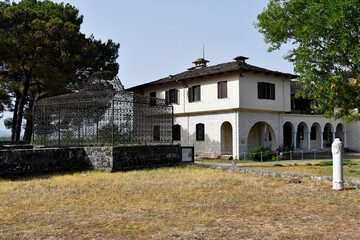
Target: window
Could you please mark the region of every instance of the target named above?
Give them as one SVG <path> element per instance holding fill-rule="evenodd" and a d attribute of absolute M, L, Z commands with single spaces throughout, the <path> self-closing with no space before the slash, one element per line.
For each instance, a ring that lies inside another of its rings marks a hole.
<path fill-rule="evenodd" d="M 258 82 L 258 98 L 261 99 L 268 99 L 275 100 L 275 84 L 263 82 Z"/>
<path fill-rule="evenodd" d="M 150 106 L 155 106 L 156 104 L 156 92 L 150 92 Z"/>
<path fill-rule="evenodd" d="M 158 125 L 154 126 L 153 131 L 153 140 L 156 141 L 160 141 L 160 127 L 161 126 Z"/>
<path fill-rule="evenodd" d="M 218 97 L 219 99 L 226 98 L 227 98 L 227 81 L 221 81 L 223 82 L 218 82 Z"/>
<path fill-rule="evenodd" d="M 173 125 L 172 130 L 173 138 L 174 142 L 175 140 L 177 141 L 181 140 L 181 126 L 179 125 Z"/>
<path fill-rule="evenodd" d="M 201 99 L 200 92 L 200 85 L 195 86 L 191 87 L 188 90 L 188 96 L 189 102 L 201 101 L 199 100 Z"/>
<path fill-rule="evenodd" d="M 196 124 L 196 139 L 197 141 L 201 141 L 205 140 L 205 131 L 204 124 L 200 123 L 198 124 Z"/>
<path fill-rule="evenodd" d="M 179 104 L 179 90 L 175 89 L 171 89 L 168 91 L 166 91 L 165 95 L 165 99 L 166 103 L 171 104 Z"/>
<path fill-rule="evenodd" d="M 312 140 L 316 140 L 316 126 L 312 126 L 311 129 L 310 139 Z"/>

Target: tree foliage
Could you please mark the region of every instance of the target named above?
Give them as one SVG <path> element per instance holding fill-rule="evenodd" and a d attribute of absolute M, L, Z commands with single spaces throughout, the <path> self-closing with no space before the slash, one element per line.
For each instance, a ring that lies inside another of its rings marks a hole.
<path fill-rule="evenodd" d="M 325 0 L 271 0 L 263 12 L 259 14 L 255 25 L 264 36 L 265 42 L 270 44 L 269 51 L 276 50 L 286 44 L 294 45 L 285 58 L 294 64 L 294 70 L 299 76 L 299 80 L 307 91 L 303 91 L 299 94 L 305 97 L 316 99 L 317 104 L 312 107 L 319 112 L 324 112 L 325 116 L 338 118 L 350 115 L 360 109 L 360 38 L 360 0 L 333 1 Z"/>
<path fill-rule="evenodd" d="M 5 109 L 4 105 L 8 104 L 10 98 L 15 105 L 6 109 L 14 111 L 12 122 L 13 140 L 19 141 L 24 113 L 28 123 L 26 129 L 30 130 L 26 135 L 28 141 L 31 134 L 31 111 L 34 101 L 44 97 L 67 93 L 82 87 L 92 72 L 102 69 L 112 71 L 117 75 L 118 69 L 117 61 L 119 45 L 110 40 L 105 44 L 91 36 L 88 38 L 79 31 L 83 18 L 77 9 L 69 4 L 58 4 L 47 0 L 43 1 L 33 0 L 23 0 L 18 3 L 1 2 L 0 7 L 0 60 L 3 64 L 3 68 L 0 68 L 0 82 L 1 86 L 0 95 L 0 111 Z"/>

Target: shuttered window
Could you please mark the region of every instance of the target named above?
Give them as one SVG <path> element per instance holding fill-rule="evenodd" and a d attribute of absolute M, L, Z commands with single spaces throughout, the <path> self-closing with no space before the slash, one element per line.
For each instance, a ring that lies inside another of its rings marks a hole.
<path fill-rule="evenodd" d="M 261 99 L 268 99 L 275 100 L 275 84 L 263 82 L 258 82 L 258 98 Z"/>
<path fill-rule="evenodd" d="M 188 90 L 188 96 L 189 102 L 193 102 L 202 100 L 201 99 L 200 92 L 200 85 L 195 86 L 191 87 Z"/>
<path fill-rule="evenodd" d="M 205 129 L 204 124 L 200 123 L 198 124 L 196 124 L 196 139 L 197 141 L 201 141 L 205 140 Z"/>
<path fill-rule="evenodd" d="M 166 103 L 171 104 L 179 104 L 179 90 L 175 89 L 171 89 L 168 91 L 166 91 L 166 93 L 165 97 Z"/>
<path fill-rule="evenodd" d="M 221 81 L 223 82 L 218 82 L 218 97 L 219 99 L 226 98 L 227 98 L 227 81 Z"/>
<path fill-rule="evenodd" d="M 179 125 L 173 125 L 172 130 L 173 136 L 173 140 L 176 141 L 180 141 L 181 139 L 181 126 Z"/>

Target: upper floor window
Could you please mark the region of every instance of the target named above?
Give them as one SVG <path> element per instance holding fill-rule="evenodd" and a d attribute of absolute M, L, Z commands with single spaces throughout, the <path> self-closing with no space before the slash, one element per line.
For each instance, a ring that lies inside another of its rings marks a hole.
<path fill-rule="evenodd" d="M 275 84 L 264 82 L 258 82 L 258 98 L 261 99 L 268 99 L 275 100 Z"/>
<path fill-rule="evenodd" d="M 219 99 L 226 98 L 227 98 L 227 81 L 220 81 L 222 82 L 218 82 L 218 97 Z"/>
<path fill-rule="evenodd" d="M 205 140 L 205 129 L 204 124 L 200 123 L 198 124 L 196 124 L 196 139 L 197 141 L 201 141 Z"/>
<path fill-rule="evenodd" d="M 166 91 L 165 97 L 165 101 L 169 104 L 179 104 L 179 90 L 175 89 L 171 89 L 168 91 Z"/>
<path fill-rule="evenodd" d="M 189 102 L 201 101 L 199 100 L 201 99 L 200 92 L 200 85 L 195 85 L 197 86 L 190 87 L 188 90 L 188 94 Z"/>
<path fill-rule="evenodd" d="M 172 129 L 173 139 L 174 140 L 178 141 L 181 140 L 181 126 L 179 125 L 173 125 Z"/>
<path fill-rule="evenodd" d="M 150 94 L 150 106 L 155 106 L 156 104 L 156 92 L 150 92 L 149 96 Z"/>

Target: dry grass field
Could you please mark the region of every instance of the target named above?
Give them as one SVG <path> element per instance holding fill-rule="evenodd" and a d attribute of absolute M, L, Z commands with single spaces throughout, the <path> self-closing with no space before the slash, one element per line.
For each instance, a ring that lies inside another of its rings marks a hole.
<path fill-rule="evenodd" d="M 301 184 L 288 184 L 289 179 L 277 177 L 266 177 L 250 174 L 243 174 L 190 166 L 177 167 L 116 173 L 88 172 L 40 177 L 13 181 L 0 179 L 0 239 L 360 239 L 360 189 L 349 186 L 346 191 L 333 191 L 330 183 L 303 179 Z"/>

